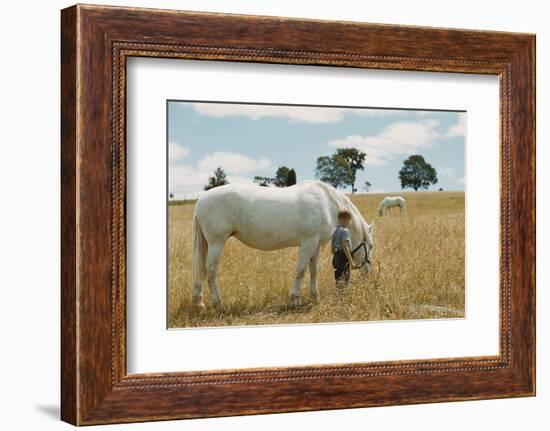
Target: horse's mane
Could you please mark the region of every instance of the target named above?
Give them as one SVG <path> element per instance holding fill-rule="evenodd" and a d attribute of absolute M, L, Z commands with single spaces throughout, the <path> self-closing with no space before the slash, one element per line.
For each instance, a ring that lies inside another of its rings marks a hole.
<path fill-rule="evenodd" d="M 367 238 L 367 233 L 368 225 L 358 209 L 346 195 L 327 183 L 317 180 L 313 181 L 309 181 L 307 182 L 321 189 L 332 203 L 337 207 L 338 211 L 342 210 L 346 210 L 351 213 L 353 217 L 357 222 L 361 229 L 363 238 Z"/>

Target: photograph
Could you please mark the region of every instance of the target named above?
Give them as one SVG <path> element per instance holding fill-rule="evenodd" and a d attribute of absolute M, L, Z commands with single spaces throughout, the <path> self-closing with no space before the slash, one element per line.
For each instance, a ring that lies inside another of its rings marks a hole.
<path fill-rule="evenodd" d="M 465 318 L 465 191 L 466 111 L 342 106 L 329 106 L 183 100 L 166 101 L 167 128 L 167 322 L 170 329 L 180 328 L 333 323 L 401 320 Z"/>

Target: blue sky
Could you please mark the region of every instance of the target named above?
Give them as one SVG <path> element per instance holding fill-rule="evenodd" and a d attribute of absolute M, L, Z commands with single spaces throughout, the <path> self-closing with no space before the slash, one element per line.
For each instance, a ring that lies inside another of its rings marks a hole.
<path fill-rule="evenodd" d="M 298 182 L 315 178 L 316 158 L 321 155 L 327 155 L 342 147 L 356 147 L 367 153 L 365 170 L 358 172 L 356 186 L 359 192 L 365 192 L 363 185 L 367 179 L 372 185 L 369 192 L 397 192 L 401 190 L 398 174 L 404 160 L 411 154 L 420 154 L 437 169 L 439 182 L 431 189 L 464 190 L 465 160 L 465 113 L 458 112 L 395 110 L 379 109 L 239 104 L 168 101 L 169 189 L 177 199 L 197 197 L 215 168 L 220 165 L 227 172 L 229 181 L 235 183 L 250 183 L 256 175 L 273 177 L 277 168 L 284 165 L 296 170 Z"/>

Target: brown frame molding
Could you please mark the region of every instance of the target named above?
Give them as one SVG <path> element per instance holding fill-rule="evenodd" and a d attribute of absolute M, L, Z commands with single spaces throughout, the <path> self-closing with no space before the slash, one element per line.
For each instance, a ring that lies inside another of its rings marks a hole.
<path fill-rule="evenodd" d="M 61 175 L 62 276 L 61 293 L 61 419 L 76 425 L 359 407 L 535 395 L 535 35 L 401 26 L 159 10 L 77 5 L 61 12 Z M 250 62 L 492 74 L 500 76 L 501 134 L 501 209 L 500 356 L 299 367 L 146 374 L 126 374 L 125 325 L 125 136 L 126 58 L 138 56 Z"/>

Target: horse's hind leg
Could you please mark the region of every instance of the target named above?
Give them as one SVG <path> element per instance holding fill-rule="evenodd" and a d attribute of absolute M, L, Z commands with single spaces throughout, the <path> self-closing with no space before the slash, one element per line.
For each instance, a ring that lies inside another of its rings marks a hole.
<path fill-rule="evenodd" d="M 202 289 L 202 287 L 201 282 L 196 282 L 193 284 L 192 293 L 192 300 L 194 305 L 200 308 L 204 308 Z"/>
<path fill-rule="evenodd" d="M 300 247 L 299 254 L 296 271 L 296 275 L 295 282 L 294 286 L 291 291 L 290 298 L 291 305 L 295 306 L 299 305 L 300 301 L 300 297 L 301 283 L 303 278 L 305 274 L 306 269 L 315 251 L 318 244 L 316 239 L 308 239 L 310 240 L 303 241 Z"/>
<path fill-rule="evenodd" d="M 212 305 L 217 308 L 221 308 L 222 305 L 216 283 L 216 277 L 218 266 L 219 261 L 223 249 L 224 243 L 209 243 L 207 256 L 206 259 L 206 268 L 211 300 Z"/>
<path fill-rule="evenodd" d="M 315 251 L 309 262 L 310 278 L 310 295 L 311 299 L 317 302 L 319 301 L 319 292 L 317 286 L 317 280 L 318 264 L 319 258 L 320 246 L 318 246 Z"/>

